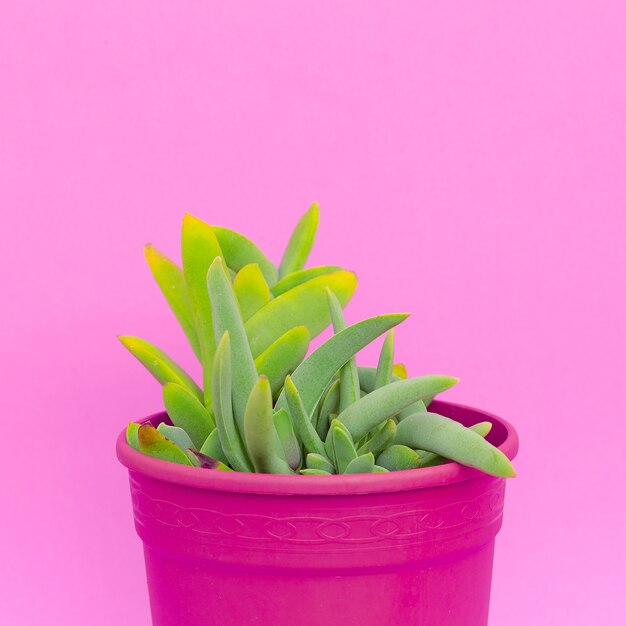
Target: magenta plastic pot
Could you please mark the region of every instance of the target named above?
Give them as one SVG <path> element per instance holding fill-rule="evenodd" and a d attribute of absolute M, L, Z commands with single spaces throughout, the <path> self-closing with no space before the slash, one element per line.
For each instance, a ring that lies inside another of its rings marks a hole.
<path fill-rule="evenodd" d="M 437 467 L 381 474 L 330 476 L 285 476 L 213 471 L 173 464 L 149 458 L 128 447 L 122 432 L 117 441 L 117 456 L 129 470 L 135 525 L 143 542 L 153 624 L 157 626 L 336 626 L 394 626 L 405 623 L 415 626 L 483 626 L 487 624 L 495 536 L 502 524 L 505 481 L 451 462 Z M 518 451 L 517 432 L 506 421 L 476 409 L 443 402 L 433 402 L 433 410 L 468 425 L 489 419 L 495 424 L 488 439 L 512 459 Z M 163 413 L 148 418 L 155 424 L 168 419 Z"/>

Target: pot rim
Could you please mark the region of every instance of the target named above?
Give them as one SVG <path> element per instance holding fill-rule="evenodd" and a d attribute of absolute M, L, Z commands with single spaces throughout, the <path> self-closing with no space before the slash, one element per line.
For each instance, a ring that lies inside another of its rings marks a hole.
<path fill-rule="evenodd" d="M 119 461 L 130 471 L 155 479 L 186 487 L 210 490 L 265 495 L 332 496 L 395 492 L 436 487 L 463 481 L 487 475 L 479 470 L 453 462 L 438 466 L 385 473 L 318 476 L 264 474 L 216 471 L 181 465 L 149 457 L 131 448 L 126 441 L 126 428 L 117 437 L 116 451 Z M 475 422 L 488 420 L 500 425 L 505 432 L 504 440 L 497 446 L 511 461 L 516 455 L 519 447 L 518 435 L 513 426 L 505 420 L 485 411 L 461 404 L 433 400 L 432 407 L 445 415 L 450 412 L 471 412 L 477 418 Z M 160 412 L 136 421 L 142 423 L 150 420 L 161 421 L 167 416 L 166 412 Z"/>

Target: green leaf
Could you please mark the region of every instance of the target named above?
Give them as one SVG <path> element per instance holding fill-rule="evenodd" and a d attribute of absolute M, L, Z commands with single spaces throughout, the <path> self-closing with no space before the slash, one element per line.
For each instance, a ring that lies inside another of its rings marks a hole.
<path fill-rule="evenodd" d="M 339 410 L 342 411 L 360 398 L 360 387 L 357 369 L 356 361 L 353 356 L 342 367 L 340 371 L 340 393 Z M 346 325 L 341 305 L 334 293 L 327 287 L 326 293 L 334 331 L 336 334 L 346 329 Z"/>
<path fill-rule="evenodd" d="M 266 281 L 270 287 L 276 283 L 278 273 L 276 268 L 272 262 L 268 259 L 254 243 L 242 235 L 234 231 L 222 227 L 212 226 L 212 228 L 223 252 L 223 257 L 228 267 L 236 271 L 240 271 L 245 266 L 253 263 L 258 265 Z"/>
<path fill-rule="evenodd" d="M 374 470 L 375 462 L 374 455 L 370 452 L 357 457 L 349 462 L 345 470 L 344 474 L 359 474 L 372 473 Z"/>
<path fill-rule="evenodd" d="M 394 343 L 394 332 L 393 330 L 388 333 L 382 346 L 376 371 L 374 386 L 376 390 L 392 382 L 393 373 Z"/>
<path fill-rule="evenodd" d="M 235 366 L 232 370 L 232 405 L 239 432 L 243 432 L 244 413 L 249 396 L 258 378 L 256 370 L 231 282 L 225 272 L 222 259 L 218 257 L 214 261 L 209 270 L 207 278 L 208 290 L 210 297 L 215 338 L 219 341 L 225 332 L 229 333 L 230 354 Z"/>
<path fill-rule="evenodd" d="M 260 355 L 254 361 L 258 374 L 267 376 L 271 384 L 272 392 L 274 396 L 280 391 L 283 386 L 285 377 L 296 369 L 306 355 L 310 341 L 310 336 L 306 326 L 296 326 L 285 333 L 272 344 Z"/>
<path fill-rule="evenodd" d="M 415 469 L 421 467 L 420 458 L 419 454 L 412 449 L 404 445 L 392 445 L 379 454 L 376 460 L 376 464 L 391 471 Z"/>
<path fill-rule="evenodd" d="M 229 461 L 222 448 L 219 436 L 219 432 L 216 428 L 209 434 L 200 449 L 201 453 L 218 460 L 225 464 L 229 464 Z"/>
<path fill-rule="evenodd" d="M 257 263 L 245 265 L 237 274 L 233 283 L 233 287 L 240 310 L 242 319 L 245 322 L 270 301 L 271 297 L 270 290 Z"/>
<path fill-rule="evenodd" d="M 305 475 L 332 475 L 328 472 L 323 470 L 306 468 L 300 470 L 300 474 Z"/>
<path fill-rule="evenodd" d="M 312 248 L 314 241 L 319 219 L 319 207 L 315 202 L 299 221 L 294 230 L 289 241 L 281 262 L 279 269 L 279 276 L 281 279 L 293 272 L 301 270 L 304 266 Z"/>
<path fill-rule="evenodd" d="M 158 348 L 152 344 L 139 338 L 131 336 L 118 336 L 120 341 L 161 384 L 171 383 L 175 383 L 185 388 L 200 400 L 204 397 L 202 391 L 189 375 L 174 361 Z"/>
<path fill-rule="evenodd" d="M 278 442 L 282 449 L 284 457 L 292 470 L 297 470 L 301 463 L 301 449 L 300 444 L 295 434 L 292 421 L 290 416 L 286 410 L 282 409 L 273 415 L 273 420 Z"/>
<path fill-rule="evenodd" d="M 145 423 L 139 427 L 137 435 L 139 451 L 153 458 L 175 463 L 192 466 L 192 462 L 188 458 L 184 452 L 173 442 L 168 439 L 149 423 Z"/>
<path fill-rule="evenodd" d="M 325 456 L 319 454 L 313 453 L 309 453 L 306 457 L 306 465 L 308 469 L 315 469 L 322 470 L 330 474 L 336 473 L 334 466 L 329 459 Z"/>
<path fill-rule="evenodd" d="M 399 421 L 401 421 L 410 415 L 417 413 L 427 412 L 427 408 L 424 400 L 418 400 L 401 410 L 396 416 Z"/>
<path fill-rule="evenodd" d="M 274 425 L 271 388 L 267 377 L 259 377 L 252 390 L 245 410 L 244 429 L 246 446 L 256 472 L 265 473 L 288 474 L 292 473 L 291 468 L 281 459 L 277 456 L 274 450 Z"/>
<path fill-rule="evenodd" d="M 361 388 L 367 393 L 370 393 L 376 389 L 376 376 L 378 371 L 376 368 L 359 366 L 358 369 Z M 419 412 L 425 412 L 426 408 L 423 400 L 419 400 L 414 403 L 412 403 L 400 411 L 396 416 L 400 421 L 407 416 Z M 406 368 L 399 372 L 404 376 L 396 375 L 397 364 L 393 366 L 391 382 L 402 380 L 406 380 Z"/>
<path fill-rule="evenodd" d="M 397 427 L 396 422 L 392 419 L 388 419 L 383 425 L 383 427 L 370 439 L 358 448 L 358 453 L 361 455 L 371 451 L 375 456 L 376 455 L 389 446 L 396 436 Z"/>
<path fill-rule="evenodd" d="M 488 474 L 504 477 L 515 477 L 515 471 L 508 458 L 498 449 L 488 442 L 477 432 L 453 420 L 435 413 L 420 413 L 406 418 L 399 423 L 395 443 L 406 445 L 412 448 L 419 448 L 431 451 L 459 463 L 477 468 Z"/>
<path fill-rule="evenodd" d="M 356 277 L 352 272 L 340 271 L 317 277 L 291 290 L 272 300 L 248 320 L 245 325 L 253 356 L 258 356 L 283 334 L 295 326 L 303 325 L 307 327 L 312 339 L 324 330 L 330 323 L 330 315 L 326 301 L 325 289 L 330 286 L 344 307 L 352 296 L 356 287 Z"/>
<path fill-rule="evenodd" d="M 274 297 L 276 297 L 308 281 L 323 275 L 337 272 L 343 269 L 339 266 L 328 265 L 304 269 L 287 275 L 272 287 L 271 291 Z"/>
<path fill-rule="evenodd" d="M 305 359 L 292 375 L 293 382 L 298 389 L 305 409 L 310 414 L 314 410 L 322 395 L 338 370 L 353 356 L 372 341 L 382 334 L 406 319 L 407 315 L 403 314 L 390 314 L 371 318 L 350 326 L 330 338 Z M 277 409 L 286 407 L 286 402 L 283 389 L 276 404 Z"/>
<path fill-rule="evenodd" d="M 168 439 L 176 444 L 182 451 L 195 447 L 189 436 L 183 429 L 175 426 L 171 426 L 164 423 L 158 424 L 157 430 Z"/>
<path fill-rule="evenodd" d="M 166 383 L 163 388 L 163 401 L 167 412 L 174 425 L 183 429 L 187 432 L 196 448 L 200 447 L 208 435 L 215 427 L 215 421 L 208 410 L 196 396 L 180 385 L 173 383 Z"/>
<path fill-rule="evenodd" d="M 473 431 L 478 433 L 483 438 L 487 437 L 491 431 L 493 424 L 487 420 L 482 422 L 478 423 L 469 427 Z"/>
<path fill-rule="evenodd" d="M 338 474 L 344 473 L 349 463 L 358 456 L 352 438 L 345 428 L 335 420 L 333 420 L 326 441 L 325 450 L 336 469 Z"/>
<path fill-rule="evenodd" d="M 232 372 L 230 342 L 229 332 L 225 332 L 217 347 L 213 369 L 213 404 L 216 426 L 218 430 L 221 446 L 231 467 L 237 471 L 252 472 L 252 466 L 248 458 L 239 432 L 234 419 L 232 403 Z"/>
<path fill-rule="evenodd" d="M 415 451 L 420 455 L 421 467 L 429 467 L 442 464 L 449 460 L 442 456 L 433 452 L 419 449 Z M 484 438 L 488 435 L 492 427 L 492 422 L 485 421 L 469 427 L 472 430 Z M 423 412 L 427 412 L 425 409 Z"/>
<path fill-rule="evenodd" d="M 211 372 L 216 345 L 213 329 L 211 309 L 206 281 L 208 270 L 215 258 L 224 256 L 213 231 L 210 226 L 201 220 L 187 213 L 183 218 L 182 235 L 182 249 L 183 271 L 189 293 L 195 326 L 200 346 L 204 378 L 204 402 L 207 407 L 211 406 L 212 377 Z"/>
<path fill-rule="evenodd" d="M 126 434 L 126 440 L 128 444 L 135 450 L 139 451 L 138 432 L 140 425 L 134 422 L 130 422 L 127 427 Z"/>
<path fill-rule="evenodd" d="M 290 376 L 287 376 L 285 380 L 285 392 L 290 414 L 293 421 L 295 430 L 306 451 L 312 453 L 324 455 L 325 451 L 324 445 L 310 421 L 309 416 L 304 407 L 299 393 Z"/>
<path fill-rule="evenodd" d="M 385 473 L 389 471 L 385 468 L 377 465 L 375 465 L 373 469 L 373 473 Z"/>
<path fill-rule="evenodd" d="M 424 397 L 433 395 L 452 387 L 459 380 L 453 377 L 440 375 L 431 375 L 394 382 L 365 396 L 339 414 L 338 418 L 347 428 L 354 439 L 358 440 L 373 428 L 408 405 Z"/>
<path fill-rule="evenodd" d="M 337 378 L 330 386 L 321 400 L 321 404 L 316 425 L 316 430 L 321 439 L 325 441 L 330 424 L 329 416 L 332 414 L 337 414 L 339 409 L 340 387 L 340 382 Z"/>
<path fill-rule="evenodd" d="M 201 355 L 199 340 L 195 327 L 191 302 L 184 276 L 182 271 L 176 264 L 150 244 L 144 247 L 145 258 L 156 281 L 168 304 L 183 330 L 196 356 L 200 359 Z"/>

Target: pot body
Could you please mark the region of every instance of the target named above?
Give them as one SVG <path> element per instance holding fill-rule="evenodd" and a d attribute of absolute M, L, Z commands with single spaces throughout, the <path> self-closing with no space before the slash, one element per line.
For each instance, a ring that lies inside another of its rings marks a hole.
<path fill-rule="evenodd" d="M 452 463 L 439 467 L 389 474 L 348 477 L 253 476 L 255 483 L 238 486 L 235 481 L 250 479 L 251 475 L 227 476 L 228 483 L 201 482 L 162 476 L 127 462 L 128 449 L 120 454 L 118 441 L 118 454 L 129 470 L 135 525 L 143 542 L 153 622 L 155 626 L 223 626 L 257 624 L 263 626 L 399 625 L 485 626 L 487 622 L 495 536 L 502 523 L 505 481 Z M 436 410 L 469 424 L 496 417 L 464 407 L 438 402 Z M 510 457 L 517 451 L 517 440 L 510 426 L 499 419 L 494 436 L 508 440 Z M 179 467 L 187 472 L 205 479 L 208 470 Z M 305 492 L 301 480 L 315 481 L 316 493 Z"/>

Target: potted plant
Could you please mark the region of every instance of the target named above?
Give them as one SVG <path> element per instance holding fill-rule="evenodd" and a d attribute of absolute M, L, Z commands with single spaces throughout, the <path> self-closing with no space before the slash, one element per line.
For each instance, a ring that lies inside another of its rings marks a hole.
<path fill-rule="evenodd" d="M 317 229 L 318 209 L 315 204 L 298 222 L 278 268 L 244 236 L 186 215 L 182 227 L 182 269 L 150 245 L 145 250 L 150 269 L 202 366 L 202 387 L 158 347 L 135 337 L 124 336 L 119 339 L 163 386 L 164 412 L 130 423 L 117 440 L 117 457 L 128 468 L 136 527 L 143 542 L 153 623 L 157 626 L 244 625 L 393 625 L 484 626 L 487 622 L 494 542 L 502 520 L 505 478 L 515 476 L 511 463 L 518 446 L 515 430 L 504 420 L 479 410 L 432 399 L 458 381 L 442 374 L 409 378 L 403 365 L 394 363 L 394 328 L 407 317 L 403 314 L 379 315 L 347 326 L 342 311 L 356 289 L 356 275 L 337 266 L 304 268 Z M 354 357 L 365 346 L 386 333 L 376 367 L 358 366 Z M 335 334 L 309 354 L 310 340 L 331 324 Z"/>

